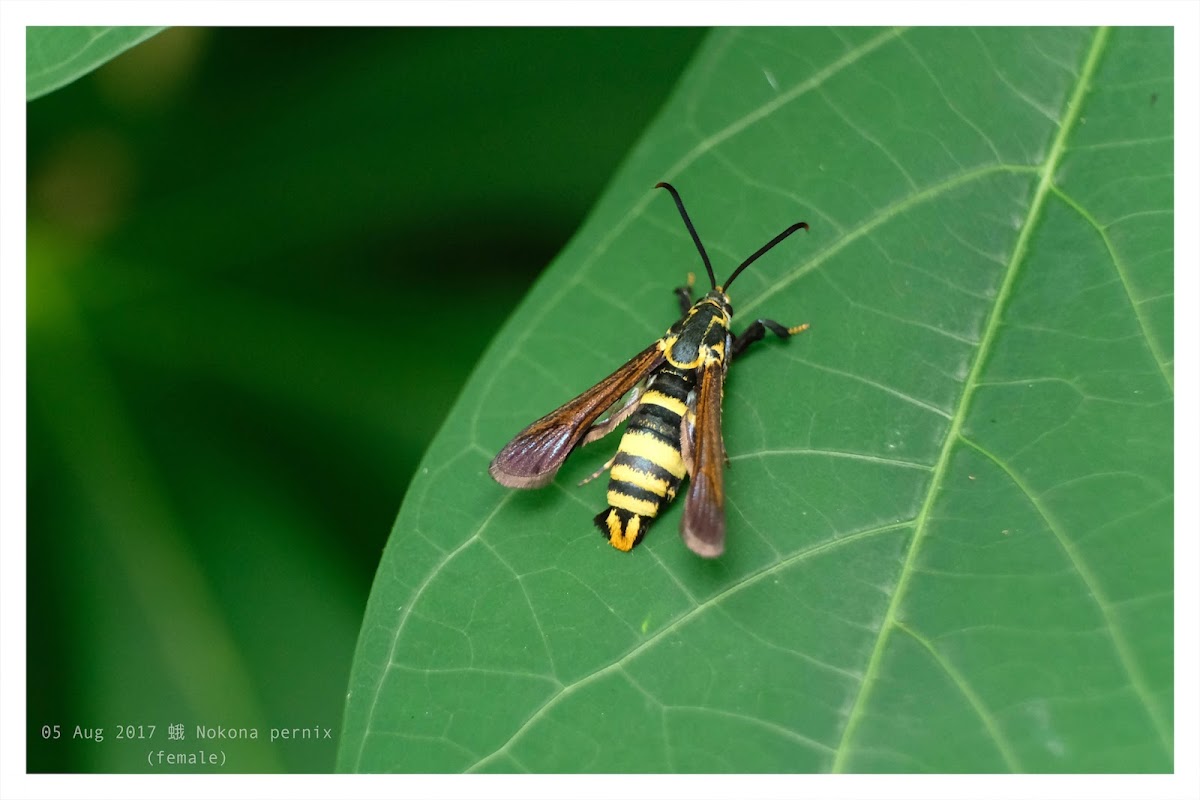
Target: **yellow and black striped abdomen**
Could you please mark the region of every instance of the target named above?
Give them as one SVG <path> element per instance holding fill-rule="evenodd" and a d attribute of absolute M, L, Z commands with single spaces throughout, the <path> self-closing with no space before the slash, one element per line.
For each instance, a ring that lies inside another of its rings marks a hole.
<path fill-rule="evenodd" d="M 681 450 L 681 424 L 687 412 L 687 398 L 694 384 L 694 372 L 683 372 L 667 366 L 652 377 L 629 421 L 611 468 L 607 499 L 610 506 L 595 517 L 596 524 L 614 547 L 624 551 L 630 550 L 640 541 L 651 521 L 675 496 L 686 470 Z"/>

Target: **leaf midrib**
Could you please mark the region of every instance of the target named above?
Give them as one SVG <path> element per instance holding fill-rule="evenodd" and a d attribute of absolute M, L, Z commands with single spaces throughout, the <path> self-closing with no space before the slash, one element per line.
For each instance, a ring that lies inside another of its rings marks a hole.
<path fill-rule="evenodd" d="M 831 771 L 836 773 L 845 771 L 854 737 L 880 670 L 880 665 L 892 633 L 902 625 L 897 613 L 905 596 L 928 526 L 931 510 L 940 493 L 940 487 L 979 381 L 979 377 L 999 330 L 1001 317 L 1026 254 L 1034 231 L 1041 219 L 1047 199 L 1053 192 L 1055 174 L 1066 150 L 1066 143 L 1079 118 L 1083 99 L 1089 88 L 1109 35 L 1109 28 L 1099 28 L 1096 32 L 1073 90 L 1066 103 L 1059 128 L 1046 157 L 1038 169 L 1039 179 L 1028 215 L 1019 234 L 969 372 L 952 416 L 921 507 L 915 522 L 913 535 L 856 697 L 846 720 Z M 997 746 L 1008 762 L 1011 748 L 1007 742 L 997 739 Z M 1149 700 L 1138 690 L 1138 697 L 1150 708 Z M 999 734 L 993 726 L 987 726 L 994 737 Z M 1129 671 L 1130 665 L 1122 659 L 1123 666 Z M 1136 690 L 1139 682 L 1133 681 Z"/>

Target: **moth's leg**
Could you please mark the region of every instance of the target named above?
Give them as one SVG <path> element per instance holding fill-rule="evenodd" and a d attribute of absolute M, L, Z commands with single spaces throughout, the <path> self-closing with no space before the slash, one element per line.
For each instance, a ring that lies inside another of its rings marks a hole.
<path fill-rule="evenodd" d="M 681 315 L 686 315 L 694 304 L 692 293 L 695 280 L 695 274 L 689 272 L 686 286 L 681 287 L 677 287 L 674 291 L 678 298 L 680 303 Z"/>
<path fill-rule="evenodd" d="M 579 482 L 578 486 L 582 486 L 595 479 L 611 468 L 616 458 L 616 453 L 612 457 L 594 473 L 588 477 Z"/>
<path fill-rule="evenodd" d="M 767 319 L 759 319 L 754 322 L 744 331 L 733 340 L 732 357 L 736 358 L 751 344 L 764 338 L 766 331 L 770 330 L 781 338 L 787 338 L 803 331 L 810 327 L 808 323 L 790 327 L 786 327 L 775 321 Z"/>
<path fill-rule="evenodd" d="M 640 384 L 634 388 L 627 403 L 607 418 L 596 423 L 591 427 L 580 443 L 582 445 L 596 440 L 608 434 L 626 419 L 636 408 L 644 387 Z"/>

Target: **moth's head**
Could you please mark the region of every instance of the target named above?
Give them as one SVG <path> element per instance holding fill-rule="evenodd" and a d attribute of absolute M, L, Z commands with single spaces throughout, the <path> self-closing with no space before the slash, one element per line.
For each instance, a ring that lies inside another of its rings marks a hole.
<path fill-rule="evenodd" d="M 720 285 L 716 287 L 705 295 L 704 300 L 711 301 L 724 311 L 725 315 L 732 316 L 733 311 L 731 303 L 728 296 Z"/>

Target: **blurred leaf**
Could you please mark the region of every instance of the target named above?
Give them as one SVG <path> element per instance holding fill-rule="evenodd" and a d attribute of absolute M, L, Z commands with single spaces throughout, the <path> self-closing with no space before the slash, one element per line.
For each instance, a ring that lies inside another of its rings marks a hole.
<path fill-rule="evenodd" d="M 347 770 L 728 771 L 1168 771 L 1172 769 L 1173 56 L 1170 29 L 849 31 L 730 30 L 714 36 L 594 213 L 493 344 L 428 454 L 400 512 L 373 589 L 352 677 L 340 766 Z M 679 186 L 722 272 L 798 216 L 812 223 L 810 236 L 785 243 L 739 281 L 734 302 L 742 324 L 760 313 L 813 327 L 800 339 L 762 344 L 732 371 L 725 396 L 730 536 L 726 555 L 713 563 L 694 558 L 677 539 L 678 503 L 629 557 L 612 551 L 590 524 L 604 489 L 574 485 L 607 458 L 615 441 L 583 450 L 544 491 L 509 492 L 487 478 L 488 459 L 521 426 L 596 380 L 668 326 L 674 286 L 697 259 L 668 198 L 648 188 L 663 178 Z"/>
<path fill-rule="evenodd" d="M 88 27 L 56 26 L 52 27 L 30 27 L 26 29 L 27 100 L 33 100 L 74 81 L 114 58 L 121 53 L 161 31 L 164 27 Z"/>

